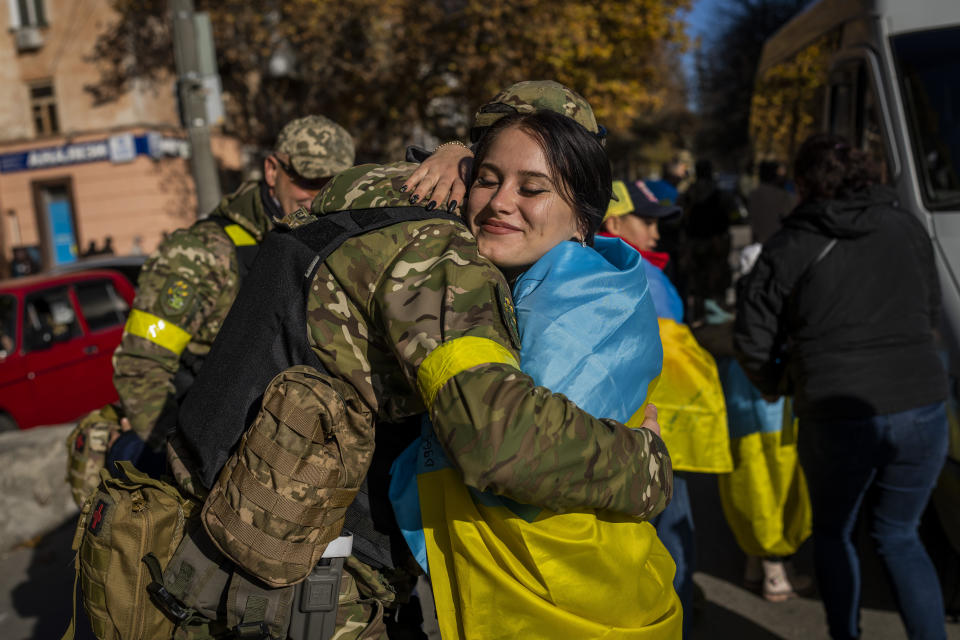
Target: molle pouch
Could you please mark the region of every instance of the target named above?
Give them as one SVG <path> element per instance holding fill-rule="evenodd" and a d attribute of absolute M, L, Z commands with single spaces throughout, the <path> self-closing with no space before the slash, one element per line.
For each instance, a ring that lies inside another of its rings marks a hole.
<path fill-rule="evenodd" d="M 201 638 L 222 637 L 259 639 L 287 637 L 291 613 L 294 587 L 272 588 L 247 575 L 216 549 L 200 526 L 186 535 L 151 593 L 162 608 L 173 613 L 179 623 L 176 640 L 192 640 Z"/>
<path fill-rule="evenodd" d="M 104 468 L 109 439 L 113 433 L 120 432 L 120 416 L 115 405 L 107 405 L 90 413 L 82 419 L 70 433 L 66 440 L 67 452 L 67 480 L 74 500 L 79 507 L 83 506 L 89 496 L 98 487 L 100 480 L 100 470 Z"/>
<path fill-rule="evenodd" d="M 199 511 L 200 504 L 183 495 L 175 486 L 140 473 L 128 462 L 117 462 L 123 476 L 117 479 L 102 469 L 98 488 L 85 502 L 78 524 L 73 547 L 77 551 L 76 568 L 84 606 L 88 614 L 94 634 L 100 640 L 145 640 L 173 637 L 175 621 L 154 604 L 151 589 L 152 564 L 166 564 L 176 550 L 192 516 Z M 65 637 L 72 637 L 72 624 Z"/>
<path fill-rule="evenodd" d="M 281 372 L 267 385 L 260 412 L 221 471 L 202 509 L 202 524 L 219 550 L 245 571 L 273 587 L 289 586 L 303 580 L 316 566 L 328 543 L 340 536 L 346 510 L 355 497 L 371 462 L 374 446 L 373 417 L 352 386 L 302 364 Z"/>

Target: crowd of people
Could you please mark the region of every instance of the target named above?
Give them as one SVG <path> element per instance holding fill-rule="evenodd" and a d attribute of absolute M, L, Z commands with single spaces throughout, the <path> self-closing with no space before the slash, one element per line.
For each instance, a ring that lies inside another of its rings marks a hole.
<path fill-rule="evenodd" d="M 103 638 L 132 637 L 371 638 L 587 638 L 688 638 L 697 601 L 695 537 L 688 473 L 717 473 L 725 514 L 748 560 L 745 579 L 771 602 L 794 597 L 809 581 L 791 572 L 789 558 L 813 531 L 817 580 L 832 638 L 859 637 L 859 572 L 850 532 L 859 510 L 866 509 L 911 638 L 945 638 L 943 606 L 936 575 L 917 535 L 918 520 L 946 454 L 945 375 L 932 342 L 940 297 L 928 238 L 911 215 L 898 209 L 864 156 L 837 137 L 813 137 L 800 149 L 793 171 L 797 198 L 784 189 L 782 165 L 766 164 L 748 206 L 760 255 L 738 281 L 733 301 L 730 226 L 737 203 L 715 182 L 711 166 L 678 154 L 655 180 L 613 179 L 600 127 L 587 100 L 554 81 L 513 84 L 477 110 L 470 144 L 449 141 L 431 152 L 411 147 L 406 162 L 356 166 L 350 133 L 322 116 L 301 117 L 284 127 L 257 183 L 245 184 L 206 218 L 169 236 L 146 262 L 114 366 L 120 405 L 93 412 L 70 435 L 76 497 L 84 502 L 77 538 L 81 601 L 76 630 Z M 725 353 L 706 351 L 696 330 L 722 322 L 732 331 Z M 136 528 L 146 514 L 170 527 Z"/>

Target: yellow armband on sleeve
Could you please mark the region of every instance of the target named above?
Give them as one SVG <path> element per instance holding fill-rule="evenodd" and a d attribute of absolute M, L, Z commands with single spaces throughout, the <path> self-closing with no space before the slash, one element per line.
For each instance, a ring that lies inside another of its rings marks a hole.
<path fill-rule="evenodd" d="M 176 325 L 155 315 L 135 309 L 131 311 L 125 326 L 125 332 L 143 338 L 176 354 L 180 355 L 191 339 L 191 335 Z"/>
<path fill-rule="evenodd" d="M 464 371 L 481 364 L 506 364 L 519 369 L 519 364 L 514 356 L 506 347 L 491 339 L 472 336 L 465 336 L 442 344 L 428 354 L 418 369 L 417 382 L 422 398 L 429 411 L 432 406 L 438 392 L 451 378 Z"/>

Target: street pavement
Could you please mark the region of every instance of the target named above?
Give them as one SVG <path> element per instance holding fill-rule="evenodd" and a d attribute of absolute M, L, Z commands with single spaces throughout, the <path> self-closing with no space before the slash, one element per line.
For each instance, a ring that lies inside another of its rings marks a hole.
<path fill-rule="evenodd" d="M 810 639 L 827 637 L 822 606 L 814 595 L 776 604 L 770 603 L 739 585 L 745 560 L 723 518 L 714 476 L 691 474 L 689 481 L 697 532 L 699 572 L 694 577 L 706 598 L 694 610 L 692 640 L 735 638 L 739 640 Z M 75 518 L 71 516 L 59 526 L 0 554 L 0 636 L 6 640 L 58 640 L 66 628 L 71 612 L 71 593 L 73 586 L 73 554 L 70 548 Z M 863 638 L 871 640 L 902 640 L 906 635 L 875 556 L 865 537 L 860 544 L 864 559 Z M 938 565 L 946 574 L 952 575 L 955 590 L 958 566 L 955 556 L 938 547 L 933 554 Z M 811 548 L 808 542 L 795 557 L 795 564 L 801 573 L 811 574 Z M 954 621 L 946 625 L 949 640 L 960 640 L 960 624 Z"/>

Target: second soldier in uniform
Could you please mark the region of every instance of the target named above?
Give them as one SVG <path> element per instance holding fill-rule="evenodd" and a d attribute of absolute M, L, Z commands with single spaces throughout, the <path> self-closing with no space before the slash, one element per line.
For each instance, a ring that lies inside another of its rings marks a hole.
<path fill-rule="evenodd" d="M 355 154 L 353 138 L 341 127 L 323 116 L 315 115 L 293 120 L 280 131 L 275 148 L 264 162 L 264 179 L 243 184 L 234 194 L 226 197 L 210 215 L 188 228 L 175 231 L 146 262 L 139 278 L 138 292 L 120 344 L 114 356 L 114 382 L 133 433 L 124 434 L 112 450 L 110 459 L 139 459 L 146 441 L 154 452 L 163 452 L 169 426 L 175 418 L 177 403 L 189 387 L 222 324 L 240 288 L 241 280 L 256 254 L 259 243 L 278 219 L 309 203 L 331 176 L 352 166 Z M 138 462 L 149 469 L 146 458 Z"/>

